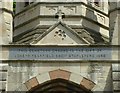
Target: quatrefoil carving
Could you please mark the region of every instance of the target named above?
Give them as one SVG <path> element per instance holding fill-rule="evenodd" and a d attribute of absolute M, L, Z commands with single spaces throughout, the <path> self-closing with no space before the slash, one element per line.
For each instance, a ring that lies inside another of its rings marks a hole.
<path fill-rule="evenodd" d="M 59 36 L 63 41 L 66 37 L 66 33 L 62 30 L 58 30 L 57 32 L 56 30 L 54 37 Z"/>

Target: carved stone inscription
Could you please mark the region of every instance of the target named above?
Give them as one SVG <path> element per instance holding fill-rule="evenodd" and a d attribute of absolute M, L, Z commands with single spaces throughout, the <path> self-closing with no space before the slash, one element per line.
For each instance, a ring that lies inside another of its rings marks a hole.
<path fill-rule="evenodd" d="M 23 47 L 25 48 L 21 47 L 13 47 L 15 48 L 10 48 L 10 50 L 9 59 L 14 60 L 49 60 L 47 61 L 52 60 L 67 60 L 69 61 L 76 60 L 80 61 L 78 60 L 110 60 L 111 57 L 110 48 L 88 48 L 72 47 L 32 47 L 30 48 L 26 47 L 28 48 Z"/>

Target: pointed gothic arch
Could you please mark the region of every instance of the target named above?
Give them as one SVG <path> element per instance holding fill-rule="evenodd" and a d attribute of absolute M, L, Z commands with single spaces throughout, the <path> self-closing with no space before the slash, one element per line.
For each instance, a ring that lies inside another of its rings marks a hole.
<path fill-rule="evenodd" d="M 95 83 L 92 81 L 80 75 L 76 74 L 72 72 L 71 72 L 64 70 L 59 69 L 51 71 L 50 71 L 46 73 L 40 74 L 30 79 L 23 84 L 18 88 L 17 89 L 16 91 L 27 91 L 29 93 L 37 93 L 39 91 L 41 93 L 50 93 L 50 91 L 57 91 L 57 93 L 72 93 L 73 90 L 74 92 L 75 93 L 91 93 L 93 88 L 95 87 Z M 64 91 L 61 90 L 66 90 Z"/>

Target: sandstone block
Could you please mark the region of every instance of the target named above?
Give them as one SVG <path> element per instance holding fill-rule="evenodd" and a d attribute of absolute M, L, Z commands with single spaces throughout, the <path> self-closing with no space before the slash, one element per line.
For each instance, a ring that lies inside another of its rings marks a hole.
<path fill-rule="evenodd" d="M 40 74 L 36 77 L 39 83 L 40 84 L 46 81 L 50 80 L 50 78 L 49 73 L 43 73 L 45 74 Z"/>

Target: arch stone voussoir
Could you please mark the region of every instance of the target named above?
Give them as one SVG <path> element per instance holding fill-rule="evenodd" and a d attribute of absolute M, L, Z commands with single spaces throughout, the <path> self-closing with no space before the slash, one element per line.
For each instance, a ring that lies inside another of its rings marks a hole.
<path fill-rule="evenodd" d="M 80 83 L 82 80 L 84 78 L 80 75 L 73 73 L 71 73 L 70 78 L 69 80 L 77 84 L 81 84 Z"/>
<path fill-rule="evenodd" d="M 51 71 L 50 71 L 46 73 L 40 74 L 39 74 L 33 78 L 31 79 L 30 79 L 23 84 L 22 85 L 19 90 L 23 91 L 22 90 L 22 88 L 24 92 L 24 89 L 28 91 L 37 86 L 40 85 L 45 82 L 48 81 L 56 79 L 60 79 L 58 78 L 62 79 L 74 82 L 74 83 L 78 84 L 82 87 L 83 87 L 88 90 L 91 90 L 92 91 L 96 84 L 92 81 L 82 76 L 75 73 L 60 69 L 55 70 Z"/>
<path fill-rule="evenodd" d="M 92 81 L 84 77 L 83 78 L 81 82 L 80 81 L 80 86 L 82 86 L 88 90 L 92 90 L 95 85 L 96 84 Z"/>
<path fill-rule="evenodd" d="M 46 73 L 40 74 L 36 76 L 37 79 L 39 83 L 40 84 L 50 80 L 50 77 L 48 72 Z"/>
<path fill-rule="evenodd" d="M 69 80 L 71 72 L 59 69 L 58 70 L 50 71 L 49 73 L 51 80 L 54 79 L 61 78 L 62 79 Z"/>
<path fill-rule="evenodd" d="M 39 85 L 39 83 L 36 77 L 33 78 L 29 80 L 24 83 L 26 86 L 28 90 L 29 90 Z"/>

